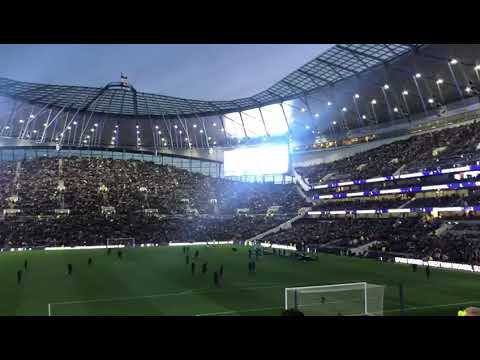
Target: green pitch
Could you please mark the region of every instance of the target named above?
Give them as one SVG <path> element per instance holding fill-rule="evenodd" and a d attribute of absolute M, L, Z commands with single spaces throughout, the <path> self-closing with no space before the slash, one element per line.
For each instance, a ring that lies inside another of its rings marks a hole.
<path fill-rule="evenodd" d="M 249 274 L 247 249 L 240 247 L 236 253 L 229 247 L 195 247 L 190 249 L 190 257 L 198 249 L 200 253 L 195 276 L 191 275 L 190 266 L 186 264 L 182 248 L 163 247 L 151 248 L 125 249 L 123 259 L 118 260 L 116 249 L 109 255 L 103 250 L 9 252 L 0 254 L 0 284 L 1 288 L 0 315 L 36 315 L 47 316 L 50 312 L 52 316 L 71 315 L 280 315 L 284 305 L 284 287 L 323 285 L 338 283 L 365 282 L 386 285 L 384 305 L 385 315 L 399 315 L 399 282 L 404 283 L 407 315 L 456 315 L 457 310 L 472 305 L 480 305 L 480 275 L 444 271 L 433 269 L 430 280 L 426 278 L 424 269 L 420 268 L 414 274 L 410 266 L 382 263 L 370 260 L 321 255 L 318 262 L 301 262 L 275 256 L 263 256 L 257 261 L 257 274 Z M 216 288 L 213 283 L 213 271 L 217 269 L 224 264 L 224 281 L 221 288 Z M 22 269 L 26 258 L 29 263 L 21 283 L 17 284 L 17 270 Z M 208 271 L 206 275 L 200 274 L 201 264 L 208 261 Z M 73 274 L 69 277 L 66 272 L 68 262 L 73 265 Z M 93 265 L 87 266 L 88 257 L 93 257 Z"/>

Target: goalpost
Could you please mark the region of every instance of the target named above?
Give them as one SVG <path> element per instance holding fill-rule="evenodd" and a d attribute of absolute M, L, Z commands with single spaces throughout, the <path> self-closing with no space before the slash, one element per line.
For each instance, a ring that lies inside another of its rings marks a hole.
<path fill-rule="evenodd" d="M 363 282 L 358 283 L 340 284 L 317 286 L 285 288 L 285 310 L 293 309 L 301 311 L 304 315 L 323 316 L 336 316 L 340 315 L 349 316 L 371 315 L 378 316 L 383 316 L 383 310 L 384 286 Z"/>

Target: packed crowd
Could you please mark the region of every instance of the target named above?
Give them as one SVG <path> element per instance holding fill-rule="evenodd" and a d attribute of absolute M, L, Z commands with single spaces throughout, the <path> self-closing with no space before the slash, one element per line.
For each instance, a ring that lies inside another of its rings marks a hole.
<path fill-rule="evenodd" d="M 284 219 L 274 217 L 256 216 L 203 217 L 176 217 L 158 218 L 154 216 L 134 215 L 116 215 L 109 216 L 67 216 L 40 218 L 34 217 L 15 218 L 9 221 L 0 221 L 0 247 L 35 247 L 58 246 L 85 246 L 112 244 L 132 245 L 134 240 L 137 245 L 142 243 L 163 244 L 170 242 L 228 241 L 243 241 L 280 224 Z"/>
<path fill-rule="evenodd" d="M 26 215 L 48 214 L 59 208 L 68 208 L 73 215 L 90 215 L 100 213 L 102 207 L 113 207 L 117 213 L 123 214 L 148 209 L 157 209 L 160 214 L 174 214 L 185 213 L 186 209 L 195 209 L 201 214 L 234 214 L 238 208 L 248 208 L 253 214 L 264 214 L 270 206 L 282 206 L 285 212 L 295 212 L 304 205 L 304 201 L 293 184 L 286 185 L 241 183 L 219 178 L 214 178 L 168 166 L 159 166 L 149 162 L 100 159 L 82 159 L 78 158 L 24 160 L 17 172 L 15 163 L 5 162 L 0 165 L 0 175 L 1 183 L 0 202 L 3 208 L 13 206 L 19 209 Z M 13 195 L 19 196 L 14 205 L 6 200 Z"/>
<path fill-rule="evenodd" d="M 457 158 L 477 151 L 477 146 L 480 141 L 480 121 L 471 124 L 423 134 L 403 140 L 380 146 L 374 149 L 356 154 L 353 156 L 329 163 L 306 167 L 296 168 L 297 172 L 309 180 L 311 184 L 317 183 L 326 175 L 332 173 L 341 174 L 350 179 L 365 179 L 378 176 L 390 176 L 404 164 L 406 168 L 425 169 L 433 169 L 437 167 L 439 162 L 446 158 Z M 437 156 L 432 155 L 435 149 L 440 150 Z"/>

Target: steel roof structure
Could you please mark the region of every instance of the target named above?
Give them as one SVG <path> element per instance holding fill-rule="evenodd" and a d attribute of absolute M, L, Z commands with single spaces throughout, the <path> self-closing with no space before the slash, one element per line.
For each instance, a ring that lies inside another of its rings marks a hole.
<path fill-rule="evenodd" d="M 279 81 L 269 88 L 250 97 L 226 101 L 205 101 L 139 92 L 130 85 L 120 82 L 110 83 L 102 88 L 32 83 L 17 81 L 6 78 L 0 78 L 0 95 L 42 106 L 63 108 L 75 111 L 88 111 L 100 114 L 118 115 L 128 117 L 146 117 L 161 116 L 168 119 L 173 119 L 179 116 L 186 118 L 220 115 L 248 110 L 299 98 L 303 98 L 308 95 L 382 65 L 386 65 L 405 54 L 418 50 L 424 44 L 342 44 L 333 47 Z"/>

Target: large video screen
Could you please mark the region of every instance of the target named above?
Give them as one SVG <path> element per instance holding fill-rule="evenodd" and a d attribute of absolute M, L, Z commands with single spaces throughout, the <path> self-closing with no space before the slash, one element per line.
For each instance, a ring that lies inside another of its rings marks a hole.
<path fill-rule="evenodd" d="M 273 145 L 264 145 L 252 147 L 243 147 L 232 150 L 228 150 L 224 152 L 224 176 L 230 176 L 259 175 L 267 175 L 282 174 L 287 172 L 289 167 L 289 150 L 287 144 L 277 144 Z"/>

